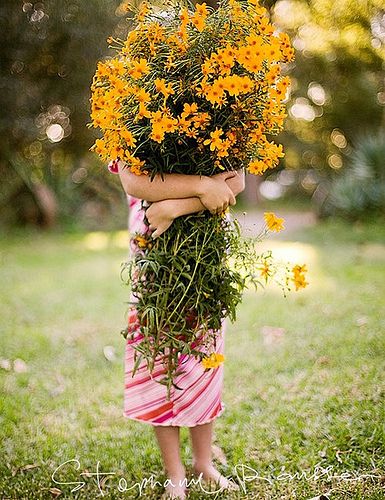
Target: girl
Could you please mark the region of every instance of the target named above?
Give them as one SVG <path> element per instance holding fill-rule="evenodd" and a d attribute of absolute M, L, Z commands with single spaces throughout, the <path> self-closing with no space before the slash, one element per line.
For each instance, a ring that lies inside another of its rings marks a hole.
<path fill-rule="evenodd" d="M 214 481 L 222 488 L 237 489 L 237 485 L 222 475 L 214 466 L 211 452 L 213 429 L 213 420 L 223 412 L 225 407 L 221 400 L 223 380 L 223 365 L 206 372 L 199 361 L 191 356 L 189 360 L 183 362 L 184 373 L 176 379 L 176 385 L 184 389 L 172 393 L 171 401 L 166 401 L 166 387 L 153 380 L 163 372 L 156 367 L 151 375 L 143 364 L 133 378 L 131 374 L 134 362 L 134 351 L 132 344 L 141 338 L 139 327 L 135 316 L 128 319 L 136 334 L 135 340 L 127 340 L 125 358 L 125 393 L 124 416 L 131 419 L 148 423 L 153 426 L 160 449 L 165 471 L 170 483 L 166 486 L 163 498 L 186 498 L 185 469 L 180 456 L 179 430 L 181 426 L 189 427 L 192 445 L 194 473 L 206 481 Z M 122 185 L 128 197 L 130 210 L 129 217 L 129 233 L 150 231 L 153 238 L 160 236 L 172 223 L 174 218 L 208 209 L 212 214 L 224 212 L 228 206 L 237 203 L 235 198 L 245 187 L 244 172 L 237 171 L 220 173 L 211 177 L 177 174 L 165 174 L 163 181 L 158 174 L 152 181 L 145 175 L 135 175 L 120 160 L 109 163 L 109 171 L 119 174 Z M 223 353 L 225 326 L 223 321 L 220 338 L 216 348 L 217 352 Z M 150 203 L 148 208 L 142 209 L 141 199 Z M 144 214 L 148 218 L 149 228 L 143 223 Z M 131 245 L 131 251 L 135 251 L 135 247 Z"/>

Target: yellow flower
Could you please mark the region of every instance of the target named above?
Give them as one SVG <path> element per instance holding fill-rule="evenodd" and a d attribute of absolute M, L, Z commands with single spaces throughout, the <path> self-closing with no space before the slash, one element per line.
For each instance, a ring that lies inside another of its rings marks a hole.
<path fill-rule="evenodd" d="M 196 129 L 192 129 L 188 128 L 185 132 L 185 133 L 187 137 L 196 139 L 198 136 L 198 131 Z"/>
<path fill-rule="evenodd" d="M 121 138 L 122 137 L 126 142 L 128 147 L 135 147 L 136 143 L 136 140 L 131 132 L 126 129 L 124 129 L 120 131 Z"/>
<path fill-rule="evenodd" d="M 293 277 L 290 279 L 294 282 L 296 289 L 296 291 L 301 288 L 304 288 L 310 283 L 306 282 L 304 273 L 308 271 L 307 270 L 306 264 L 300 265 L 296 264 L 292 269 Z"/>
<path fill-rule="evenodd" d="M 139 12 L 137 16 L 138 23 L 139 22 L 143 22 L 146 16 L 147 16 L 150 11 L 150 7 L 148 2 L 146 1 L 141 4 Z"/>
<path fill-rule="evenodd" d="M 206 59 L 204 63 L 201 65 L 202 73 L 205 76 L 207 76 L 215 71 L 215 68 L 213 67 L 213 63 L 211 59 Z"/>
<path fill-rule="evenodd" d="M 194 14 L 191 19 L 191 23 L 201 32 L 204 29 L 205 25 L 205 20 L 208 14 L 207 7 L 205 3 L 201 4 L 197 4 L 196 6 L 196 10 Z"/>
<path fill-rule="evenodd" d="M 217 147 L 218 151 L 218 157 L 222 157 L 229 156 L 228 149 L 229 149 L 231 145 L 231 141 L 229 139 L 225 139 L 223 140 L 222 140 L 220 145 Z"/>
<path fill-rule="evenodd" d="M 279 218 L 272 212 L 265 212 L 264 214 L 264 218 L 267 225 L 268 229 L 272 231 L 279 232 L 284 229 L 283 222 L 284 224 L 284 220 L 283 218 Z"/>
<path fill-rule="evenodd" d="M 209 356 L 202 359 L 202 364 L 205 369 L 216 368 L 224 361 L 225 357 L 220 353 L 214 352 Z"/>
<path fill-rule="evenodd" d="M 139 61 L 136 60 L 132 61 L 133 66 L 134 67 L 129 70 L 129 75 L 133 77 L 132 78 L 136 79 L 140 79 L 143 76 L 148 73 L 150 69 L 147 60 L 141 57 Z"/>
<path fill-rule="evenodd" d="M 309 283 L 305 280 L 305 276 L 302 274 L 295 274 L 293 278 L 290 279 L 294 282 L 296 289 L 296 291 L 301 288 L 305 288 Z"/>
<path fill-rule="evenodd" d="M 143 249 L 147 248 L 151 249 L 152 245 L 152 242 L 144 236 L 138 234 L 134 236 L 133 241 L 136 243 L 139 248 Z"/>
<path fill-rule="evenodd" d="M 151 117 L 151 113 L 146 107 L 144 103 L 140 103 L 138 112 L 136 116 L 136 120 L 139 120 L 146 117 L 146 118 L 150 118 Z"/>
<path fill-rule="evenodd" d="M 292 272 L 295 274 L 307 272 L 307 269 L 306 264 L 301 265 L 303 266 L 297 265 L 296 265 L 292 268 Z"/>
<path fill-rule="evenodd" d="M 203 17 L 206 17 L 208 13 L 207 5 L 205 2 L 201 4 L 197 4 L 195 5 L 196 11 L 196 13 Z"/>
<path fill-rule="evenodd" d="M 251 174 L 256 175 L 261 175 L 267 170 L 268 166 L 264 161 L 260 160 L 254 160 L 249 163 L 247 169 Z"/>
<path fill-rule="evenodd" d="M 262 138 L 263 134 L 265 128 L 263 123 L 262 122 L 258 122 L 255 127 L 254 129 L 249 132 L 249 139 L 252 144 L 254 144 L 256 143 Z"/>
<path fill-rule="evenodd" d="M 223 130 L 220 128 L 216 128 L 215 131 L 211 132 L 210 134 L 210 138 L 205 140 L 204 143 L 206 145 L 210 144 L 210 150 L 213 151 L 216 149 L 220 149 L 222 145 L 222 141 L 219 137 L 223 134 Z"/>
<path fill-rule="evenodd" d="M 135 92 L 135 96 L 139 102 L 143 103 L 147 103 L 151 101 L 151 97 L 149 93 L 147 92 L 142 88 L 138 88 Z"/>
<path fill-rule="evenodd" d="M 263 266 L 264 267 L 259 268 L 260 272 L 261 272 L 261 276 L 263 276 L 266 280 L 270 275 L 270 266 L 265 262 Z"/>
<path fill-rule="evenodd" d="M 145 161 L 139 159 L 139 158 L 132 155 L 127 151 L 125 151 L 124 154 L 123 159 L 128 163 L 130 167 L 130 171 L 136 174 L 137 175 L 147 174 L 148 172 L 142 168 L 145 164 Z"/>
<path fill-rule="evenodd" d="M 154 82 L 155 83 L 155 87 L 157 92 L 161 92 L 166 98 L 170 95 L 174 94 L 174 91 L 171 83 L 167 84 L 166 83 L 164 79 L 157 78 Z"/>
<path fill-rule="evenodd" d="M 192 103 L 191 105 L 187 103 L 184 103 L 183 112 L 181 113 L 181 117 L 184 118 L 185 118 L 191 114 L 195 114 L 198 110 L 198 107 L 196 103 Z"/>
<path fill-rule="evenodd" d="M 189 15 L 187 8 L 186 9 L 185 7 L 181 9 L 180 16 L 181 24 L 187 25 L 188 24 L 190 20 Z"/>
<path fill-rule="evenodd" d="M 159 143 L 160 143 L 164 140 L 164 136 L 165 134 L 163 128 L 158 126 L 153 126 L 152 131 L 150 135 L 150 138 L 155 141 Z"/>
<path fill-rule="evenodd" d="M 210 116 L 209 113 L 208 113 L 205 112 L 197 114 L 193 119 L 195 128 L 205 128 L 208 124 L 210 120 Z"/>

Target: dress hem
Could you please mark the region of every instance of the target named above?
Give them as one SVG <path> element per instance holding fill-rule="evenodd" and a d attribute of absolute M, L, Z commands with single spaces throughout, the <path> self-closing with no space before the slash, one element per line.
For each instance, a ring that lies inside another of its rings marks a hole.
<path fill-rule="evenodd" d="M 123 410 L 123 416 L 124 418 L 144 423 L 154 426 L 161 426 L 166 427 L 164 426 L 185 427 L 195 427 L 199 425 L 203 425 L 211 422 L 223 414 L 226 406 L 222 401 L 222 407 L 220 411 L 215 415 L 209 419 L 203 422 L 187 423 L 166 423 L 168 422 L 162 423 L 154 422 L 134 417 L 127 415 Z"/>

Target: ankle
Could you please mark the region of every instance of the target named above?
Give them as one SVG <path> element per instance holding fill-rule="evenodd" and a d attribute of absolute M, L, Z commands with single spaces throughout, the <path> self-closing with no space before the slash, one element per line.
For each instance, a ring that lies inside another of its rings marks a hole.
<path fill-rule="evenodd" d="M 203 471 L 213 467 L 213 463 L 211 459 L 210 459 L 202 461 L 203 460 L 194 460 L 193 462 L 193 466 L 194 470 L 199 471 Z"/>
<path fill-rule="evenodd" d="M 183 478 L 186 474 L 185 468 L 182 466 L 174 468 L 173 469 L 165 470 L 165 475 L 169 478 L 175 478 L 180 479 L 178 478 Z"/>

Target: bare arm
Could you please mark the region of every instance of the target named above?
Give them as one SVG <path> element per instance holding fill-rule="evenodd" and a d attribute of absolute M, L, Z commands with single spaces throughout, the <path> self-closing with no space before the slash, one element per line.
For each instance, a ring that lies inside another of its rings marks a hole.
<path fill-rule="evenodd" d="M 150 225 L 150 229 L 154 230 L 151 237 L 155 238 L 164 232 L 172 223 L 175 218 L 197 212 L 207 209 L 206 208 L 198 197 L 189 197 L 191 198 L 171 199 L 163 200 L 153 203 L 146 211 L 146 215 Z M 236 176 L 226 181 L 232 190 L 235 197 L 236 196 L 245 189 L 245 178 L 244 171 L 241 172 L 237 171 Z"/>
<path fill-rule="evenodd" d="M 159 174 L 151 181 L 148 175 L 137 175 L 133 173 L 127 168 L 123 167 L 121 162 L 119 162 L 119 174 L 122 185 L 126 193 L 137 198 L 149 201 L 154 202 L 166 199 L 185 198 L 197 196 L 198 198 L 203 193 L 206 180 L 204 176 L 193 175 L 189 176 L 182 174 L 164 174 L 164 181 Z M 186 183 L 186 177 L 190 177 Z"/>
<path fill-rule="evenodd" d="M 174 218 L 185 215 L 201 211 L 207 209 L 202 203 L 199 198 L 195 197 L 190 197 L 192 198 L 177 199 L 175 204 L 174 202 L 175 214 L 176 214 Z M 236 171 L 235 176 L 230 178 L 226 180 L 227 185 L 229 186 L 235 196 L 236 196 L 245 189 L 245 174 L 243 170 L 241 171 Z"/>
<path fill-rule="evenodd" d="M 136 175 L 124 166 L 124 162 L 119 161 L 118 166 L 120 179 L 123 187 L 126 193 L 137 198 L 151 202 L 155 202 L 167 199 L 176 199 L 194 197 L 198 197 L 207 210 L 213 213 L 219 212 L 231 205 L 235 205 L 235 199 L 231 187 L 224 182 L 231 177 L 235 176 L 235 172 L 226 172 L 212 177 L 195 175 L 175 174 L 164 174 L 164 181 L 159 174 L 151 181 L 148 175 Z"/>

